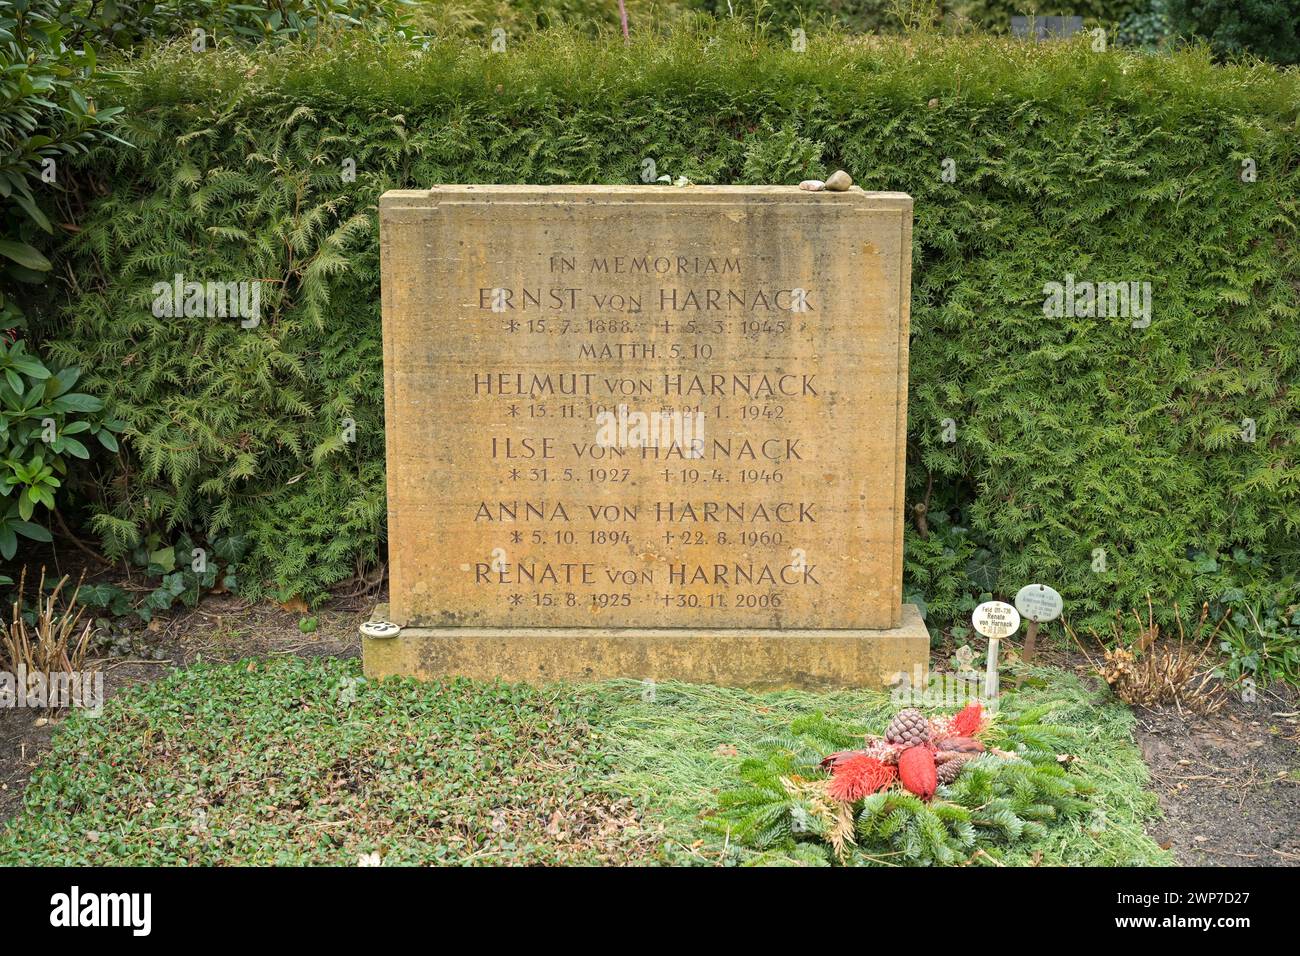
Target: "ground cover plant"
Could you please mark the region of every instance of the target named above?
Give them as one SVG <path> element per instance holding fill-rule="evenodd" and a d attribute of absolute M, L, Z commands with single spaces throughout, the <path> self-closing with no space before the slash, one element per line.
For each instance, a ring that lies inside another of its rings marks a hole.
<path fill-rule="evenodd" d="M 814 34 L 806 53 L 790 51 L 785 36 L 732 26 L 613 44 L 559 31 L 511 41 L 504 53 L 449 38 L 422 49 L 350 35 L 247 53 L 168 48 L 132 65 L 123 132 L 134 148 L 97 151 L 82 172 L 88 190 L 69 243 L 49 253 L 67 258 L 71 288 L 42 331 L 59 363 L 89 367 L 82 382 L 128 427 L 120 455 L 96 454 L 82 516 L 110 558 L 188 532 L 196 542 L 236 533 L 248 541 L 236 573 L 242 593 L 313 599 L 383 560 L 382 402 L 375 202 L 384 189 L 449 182 L 639 183 L 644 160 L 696 182 L 793 182 L 843 166 L 867 189 L 907 190 L 915 199 L 906 590 L 940 625 L 963 617 L 983 593 L 1009 594 L 1032 577 L 1058 586 L 1076 623 L 1103 626 L 1114 606 L 1194 607 L 1231 591 L 1248 601 L 1296 557 L 1299 324 L 1296 320 L 1297 77 L 1260 66 L 1215 67 L 1203 51 L 1164 57 L 1093 51 L 1087 42 L 1042 45 L 922 36 L 881 45 Z M 261 316 L 257 326 L 154 315 L 157 285 L 175 277 L 262 283 Z M 1046 284 L 1078 281 L 1151 283 L 1151 317 L 1044 314 Z M 1262 563 L 1247 576 L 1200 574 L 1202 563 L 1241 549 Z"/>
<path fill-rule="evenodd" d="M 360 678 L 358 662 L 286 660 L 197 666 L 109 701 L 102 719 L 74 715 L 27 792 L 26 808 L 0 839 L 0 859 L 9 864 L 253 864 L 614 863 L 643 852 L 644 834 L 627 803 L 594 791 L 609 762 L 595 736 L 592 705 L 570 692 L 452 680 L 427 685 L 410 679 L 386 682 L 381 692 Z"/>
<path fill-rule="evenodd" d="M 0 863 L 401 864 L 434 863 L 825 863 L 827 858 L 792 847 L 770 846 L 760 853 L 730 839 L 719 815 L 719 793 L 742 785 L 744 760 L 760 759 L 795 719 L 871 720 L 894 709 L 883 692 L 761 693 L 671 683 L 611 682 L 583 687 L 492 685 L 457 679 L 425 684 L 405 678 L 377 685 L 360 679 L 359 662 L 290 658 L 193 667 L 111 697 L 99 719 L 73 712 L 27 787 L 22 808 L 0 833 Z M 1023 701 L 1047 706 L 1054 718 L 1086 722 L 1074 749 L 1077 773 L 1097 788 L 1089 814 L 1026 840 L 1004 856 L 1009 863 L 1159 863 L 1168 859 L 1141 832 L 1153 809 L 1126 711 L 1098 702 L 1069 676 L 1042 670 L 1050 678 Z"/>

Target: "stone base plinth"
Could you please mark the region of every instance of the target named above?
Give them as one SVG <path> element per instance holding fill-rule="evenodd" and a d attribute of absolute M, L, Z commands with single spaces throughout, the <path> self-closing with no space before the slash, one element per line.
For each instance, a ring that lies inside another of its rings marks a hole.
<path fill-rule="evenodd" d="M 901 626 L 885 630 L 841 630 L 819 629 L 767 630 L 691 629 L 467 628 L 404 627 L 396 637 L 378 638 L 363 636 L 364 673 L 371 678 L 408 674 L 423 679 L 452 675 L 517 682 L 592 681 L 610 678 L 669 680 L 755 688 L 883 688 L 899 674 L 928 669 L 929 635 L 916 606 L 904 605 Z M 372 619 L 384 619 L 388 607 L 379 605 Z"/>

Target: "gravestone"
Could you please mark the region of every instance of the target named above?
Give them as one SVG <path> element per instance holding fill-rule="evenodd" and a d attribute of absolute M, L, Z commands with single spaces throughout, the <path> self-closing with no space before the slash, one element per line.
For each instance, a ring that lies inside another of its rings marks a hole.
<path fill-rule="evenodd" d="M 363 642 L 366 673 L 531 680 L 637 677 L 754 686 L 880 686 L 926 662 L 929 638 L 916 607 L 901 603 L 910 253 L 912 202 L 904 193 L 806 192 L 794 187 L 445 186 L 429 190 L 387 192 L 380 203 L 390 575 L 390 597 Z"/>

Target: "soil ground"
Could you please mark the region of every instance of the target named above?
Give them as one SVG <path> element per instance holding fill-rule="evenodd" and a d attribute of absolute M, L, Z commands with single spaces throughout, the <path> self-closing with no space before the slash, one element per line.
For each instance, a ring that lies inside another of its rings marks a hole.
<path fill-rule="evenodd" d="M 1164 816 L 1151 827 L 1152 837 L 1185 865 L 1300 866 L 1300 693 L 1279 685 L 1259 692 L 1251 704 L 1234 695 L 1219 713 L 1204 717 L 1171 707 L 1137 711 L 1137 742 L 1148 765 Z M 249 605 L 229 595 L 207 596 L 197 609 L 173 616 L 133 635 L 133 656 L 105 660 L 107 696 L 199 660 L 221 662 L 286 655 L 352 657 L 359 655 L 358 627 L 381 595 L 339 600 L 312 614 L 319 622 L 315 631 L 304 635 L 299 628 L 302 610 L 269 604 Z M 16 813 L 29 775 L 49 746 L 55 724 L 26 710 L 0 710 L 0 825 Z M 1090 670 L 1080 655 L 1045 650 L 1039 662 L 1086 673 Z"/>
<path fill-rule="evenodd" d="M 1200 717 L 1168 707 L 1153 711 L 1139 711 L 1137 738 L 1165 815 L 1150 830 L 1152 837 L 1185 865 L 1300 866 L 1300 702 L 1295 691 L 1278 684 L 1247 704 L 1234 695 L 1224 709 L 1212 717 Z"/>
<path fill-rule="evenodd" d="M 1150 827 L 1149 834 L 1184 866 L 1300 866 L 1300 690 L 1279 683 L 1257 692 L 1254 702 L 1244 702 L 1238 692 L 1227 692 L 1225 705 L 1213 715 L 1198 714 L 1179 707 L 1134 708 L 1137 722 L 1136 738 L 1164 815 Z M 1048 650 L 1040 655 L 1039 663 L 1068 668 L 1097 682 L 1088 663 L 1079 653 Z"/>

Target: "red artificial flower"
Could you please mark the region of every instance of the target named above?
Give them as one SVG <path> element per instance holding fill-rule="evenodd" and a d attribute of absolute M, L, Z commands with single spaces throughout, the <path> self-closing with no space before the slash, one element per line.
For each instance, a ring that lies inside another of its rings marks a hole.
<path fill-rule="evenodd" d="M 887 787 L 892 783 L 897 772 L 896 768 L 864 753 L 857 753 L 838 760 L 832 765 L 832 777 L 827 791 L 832 798 L 846 802 L 853 802 Z"/>
<path fill-rule="evenodd" d="M 972 737 L 984 728 L 984 722 L 981 704 L 977 701 L 970 704 L 952 718 L 950 729 L 951 736 L 958 737 Z"/>
<path fill-rule="evenodd" d="M 861 751 L 847 750 L 833 753 L 823 758 L 820 764 L 823 769 L 832 770 L 837 764 L 854 756 L 862 753 Z"/>

